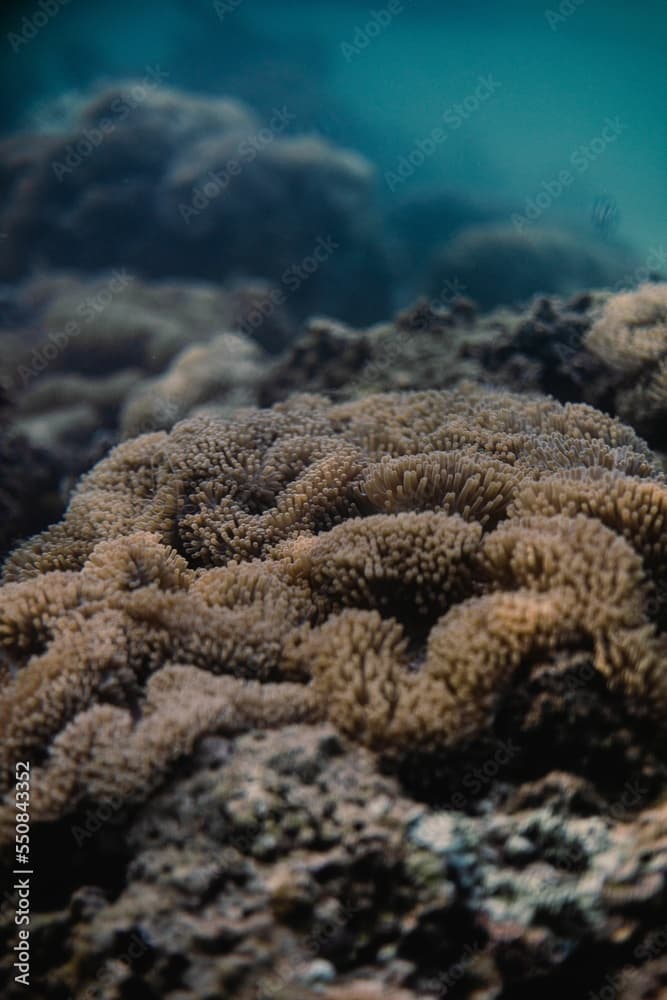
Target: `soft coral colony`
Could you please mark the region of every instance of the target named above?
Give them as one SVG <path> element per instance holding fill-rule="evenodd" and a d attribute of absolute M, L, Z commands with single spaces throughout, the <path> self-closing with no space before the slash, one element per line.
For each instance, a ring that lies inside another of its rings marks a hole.
<path fill-rule="evenodd" d="M 86 801 L 113 795 L 127 801 L 142 799 L 203 734 L 328 719 L 350 737 L 384 753 L 451 748 L 484 732 L 530 658 L 563 648 L 585 650 L 610 688 L 623 694 L 631 710 L 660 718 L 667 707 L 664 571 L 667 565 L 667 488 L 657 459 L 631 429 L 588 406 L 463 386 L 455 391 L 384 394 L 337 406 L 318 396 L 298 396 L 267 411 L 245 409 L 234 420 L 200 416 L 121 444 L 81 480 L 62 521 L 16 550 L 5 566 L 0 608 L 2 765 L 2 836 L 10 834 L 13 761 L 32 760 L 34 820 L 56 819 Z"/>

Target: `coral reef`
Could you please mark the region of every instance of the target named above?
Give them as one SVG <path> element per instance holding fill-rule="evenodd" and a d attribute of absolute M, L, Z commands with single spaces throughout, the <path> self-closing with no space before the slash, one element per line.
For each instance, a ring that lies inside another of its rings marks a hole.
<path fill-rule="evenodd" d="M 29 992 L 46 1000 L 500 1000 L 657 1000 L 667 994 L 667 294 L 656 249 L 641 263 L 617 233 L 639 232 L 620 191 L 596 196 L 591 217 L 562 230 L 531 223 L 574 173 L 564 170 L 516 215 L 499 185 L 485 196 L 479 182 L 502 176 L 481 116 L 432 159 L 449 132 L 439 127 L 410 146 L 409 128 L 386 134 L 386 112 L 373 99 L 349 102 L 372 57 L 365 53 L 333 101 L 329 86 L 402 8 L 368 14 L 353 0 L 340 56 L 311 26 L 313 10 L 280 34 L 235 2 L 184 8 L 152 41 L 155 54 L 182 24 L 166 73 L 148 66 L 143 80 L 104 81 L 94 59 L 70 60 L 62 78 L 99 79 L 89 91 L 63 93 L 33 112 L 29 129 L 0 139 L 0 873 L 0 994 L 12 1000 L 27 993 L 15 963 L 29 952 Z M 441 115 L 452 134 L 483 98 L 480 85 Z M 618 120 L 575 154 L 583 169 L 623 126 Z M 546 214 L 557 224 L 593 190 L 585 185 Z M 379 186 L 372 162 L 340 141 L 397 163 Z M 37 14 L 9 39 L 13 50 L 37 31 Z M 429 35 L 428 18 L 407 26 L 411 46 Z M 224 22 L 226 58 L 207 39 Z M 470 191 L 428 185 L 454 183 L 466 164 Z M 168 75 L 216 96 L 165 87 Z M 78 37 L 65 13 L 55 34 Z M 390 58 L 401 49 L 400 31 L 387 41 Z M 17 99 L 26 111 L 39 79 Z M 29 902 L 29 930 L 18 929 Z"/>
<path fill-rule="evenodd" d="M 50 469 L 49 504 L 32 503 L 32 520 L 16 534 L 32 534 L 60 516 L 75 480 L 101 458 L 131 424 L 133 434 L 171 426 L 183 413 L 215 392 L 216 404 L 230 408 L 257 402 L 256 386 L 272 354 L 278 354 L 293 335 L 293 324 L 284 307 L 275 303 L 275 291 L 265 282 L 232 282 L 222 286 L 198 282 L 147 282 L 119 273 L 89 279 L 65 273 L 45 273 L 14 288 L 4 317 L 14 325 L 2 333 L 2 376 L 13 397 L 7 430 L 33 452 L 33 468 Z M 34 497 L 47 492 L 46 485 L 32 487 Z M 176 374 L 168 373 L 171 360 L 179 366 Z M 187 354 L 194 341 L 199 345 Z"/>
<path fill-rule="evenodd" d="M 525 392 L 546 392 L 563 401 L 587 402 L 628 421 L 658 450 L 667 451 L 662 384 L 665 379 L 660 352 L 665 327 L 660 310 L 665 286 L 657 284 L 617 296 L 590 292 L 566 301 L 540 298 L 523 310 L 500 309 L 481 315 L 467 299 L 456 298 L 447 305 L 423 301 L 397 315 L 395 320 L 359 330 L 324 318 L 310 320 L 300 337 L 281 308 L 273 309 L 271 288 L 261 284 L 222 286 L 133 281 L 119 291 L 71 337 L 62 336 L 72 315 L 106 289 L 105 283 L 61 275 L 40 278 L 24 285 L 13 299 L 19 326 L 3 338 L 5 379 L 13 384 L 11 435 L 43 455 L 34 467 L 49 468 L 48 502 L 41 517 L 36 503 L 32 522 L 12 535 L 27 534 L 56 519 L 78 475 L 92 466 L 120 437 L 171 427 L 179 418 L 202 413 L 229 415 L 240 406 L 270 405 L 302 389 L 348 400 L 377 391 L 456 386 L 463 378 Z M 653 342 L 651 360 L 634 360 L 631 315 L 647 313 L 646 336 Z"/>
<path fill-rule="evenodd" d="M 304 390 L 321 393 L 340 399 L 353 399 L 369 393 L 409 389 L 448 388 L 463 379 L 479 379 L 485 374 L 480 360 L 475 356 L 497 336 L 502 322 L 495 314 L 490 314 L 488 325 L 485 317 L 479 316 L 472 302 L 458 297 L 447 306 L 421 300 L 389 321 L 361 330 L 324 318 L 313 318 L 268 371 L 260 387 L 260 399 L 263 404 L 275 403 L 292 393 Z"/>
<path fill-rule="evenodd" d="M 660 359 L 665 327 L 660 308 L 665 299 L 665 284 L 648 284 L 630 293 L 586 292 L 566 300 L 541 296 L 519 310 L 503 307 L 481 314 L 472 302 L 460 296 L 420 300 L 393 320 L 360 330 L 324 319 L 313 320 L 269 370 L 260 387 L 260 401 L 270 404 L 301 388 L 343 399 L 371 392 L 450 387 L 465 378 L 520 392 L 544 392 L 564 402 L 585 402 L 622 418 L 659 450 L 667 451 L 664 416 L 664 366 Z M 634 314 L 640 327 L 643 314 L 653 342 L 654 362 L 629 361 L 633 337 L 622 329 L 632 329 Z M 619 338 L 625 345 L 619 349 L 613 346 Z"/>
<path fill-rule="evenodd" d="M 106 375 L 95 376 L 83 375 L 75 372 L 46 375 L 27 385 L 25 391 L 17 393 L 13 425 L 34 446 L 39 447 L 49 454 L 62 475 L 76 478 L 102 456 L 115 441 L 121 406 L 131 391 L 141 380 L 140 370 L 128 368 Z"/>
<path fill-rule="evenodd" d="M 11 815 L 11 762 L 18 757 L 33 760 L 33 819 L 54 819 L 82 802 L 113 794 L 128 801 L 144 796 L 198 737 L 222 728 L 234 732 L 263 715 L 267 725 L 328 718 L 349 736 L 389 756 L 451 750 L 488 733 L 529 662 L 563 649 L 588 651 L 595 671 L 640 718 L 661 719 L 667 699 L 665 597 L 660 585 L 667 555 L 663 529 L 667 512 L 667 489 L 654 456 L 631 429 L 585 405 L 494 392 L 470 385 L 457 391 L 381 395 L 336 406 L 316 396 L 299 396 L 268 411 L 246 409 L 230 420 L 203 415 L 121 444 L 79 483 L 63 521 L 16 550 L 5 563 L 0 638 L 6 667 L 0 709 L 4 737 L 1 781 L 8 795 L 0 814 L 4 831 Z"/>
<path fill-rule="evenodd" d="M 219 333 L 231 331 L 243 332 L 270 354 L 278 354 L 293 338 L 293 325 L 287 310 L 274 302 L 274 289 L 264 281 L 232 282 L 222 285 L 196 281 L 145 281 L 124 270 L 89 278 L 71 273 L 48 273 L 19 285 L 16 296 L 17 306 L 22 310 L 21 338 L 3 360 L 8 376 L 12 374 L 18 387 L 37 381 L 43 372 L 65 372 L 99 377 L 130 368 L 152 375 L 158 375 L 179 351 L 194 343 L 206 342 Z"/>
<path fill-rule="evenodd" d="M 606 292 L 584 293 L 567 302 L 541 298 L 517 321 L 506 321 L 500 311 L 485 318 L 489 322 L 495 317 L 503 328 L 496 339 L 481 344 L 481 350 L 473 346 L 473 351 L 490 378 L 499 384 L 524 387 L 552 393 L 562 400 L 582 400 L 614 414 L 632 426 L 657 449 L 667 452 L 667 437 L 665 433 L 667 330 L 667 284 L 653 282 L 616 294 Z"/>
<path fill-rule="evenodd" d="M 587 293 L 566 301 L 541 297 L 522 309 L 499 308 L 489 313 L 480 313 L 472 301 L 459 295 L 449 299 L 421 299 L 390 321 L 359 330 L 325 319 L 312 320 L 274 364 L 262 384 L 260 396 L 264 403 L 274 402 L 300 387 L 345 399 L 370 392 L 451 387 L 466 378 L 524 392 L 545 392 L 567 402 L 608 402 L 608 396 L 602 363 L 586 350 L 581 342 L 607 296 L 603 293 Z"/>
<path fill-rule="evenodd" d="M 384 390 L 455 386 L 464 378 L 522 391 L 548 392 L 562 401 L 584 401 L 624 418 L 658 449 L 666 451 L 662 363 L 628 363 L 628 346 L 619 354 L 610 346 L 622 324 L 615 319 L 646 299 L 656 318 L 651 329 L 660 355 L 662 285 L 649 285 L 631 294 L 586 293 L 568 301 L 540 298 L 523 310 L 500 309 L 481 315 L 467 299 L 455 298 L 447 304 L 421 301 L 391 321 L 360 330 L 327 319 L 311 319 L 300 336 L 282 306 L 275 306 L 274 289 L 259 282 L 218 287 L 197 283 L 145 282 L 132 278 L 110 295 L 107 279 L 86 280 L 69 275 L 46 275 L 20 286 L 10 302 L 17 326 L 3 335 L 3 371 L 13 393 L 12 434 L 40 452 L 51 470 L 48 512 L 40 519 L 37 506 L 28 532 L 57 517 L 77 475 L 91 467 L 120 437 L 173 426 L 179 418 L 202 412 L 230 414 L 239 406 L 274 403 L 301 389 L 344 399 Z M 66 335 L 69 323 L 76 324 L 76 335 Z M 86 319 L 75 319 L 87 307 Z"/>
<path fill-rule="evenodd" d="M 616 412 L 651 439 L 664 438 L 664 430 L 667 413 L 667 284 L 646 284 L 634 291 L 614 296 L 608 299 L 600 314 L 587 333 L 584 340 L 585 347 L 612 373 L 608 378 Z"/>
<path fill-rule="evenodd" d="M 249 109 L 236 100 L 196 97 L 161 86 L 159 81 L 118 83 L 83 102 L 66 132 L 16 135 L 2 143 L 0 185 L 6 207 L 0 215 L 0 227 L 6 236 L 0 248 L 0 277 L 15 280 L 39 265 L 95 271 L 121 267 L 144 277 L 192 277 L 217 281 L 236 275 L 268 279 L 281 285 L 281 294 L 297 312 L 330 311 L 359 322 L 368 322 L 388 312 L 388 273 L 373 196 L 373 169 L 366 159 L 320 139 L 289 134 L 296 115 L 287 105 L 275 109 L 266 122 L 259 121 Z M 357 283 L 364 287 L 363 297 L 354 292 Z"/>
<path fill-rule="evenodd" d="M 120 420 L 120 435 L 125 438 L 153 430 L 168 429 L 182 417 L 192 414 L 209 401 L 214 400 L 220 413 L 222 403 L 229 413 L 240 407 L 257 403 L 257 389 L 266 366 L 266 358 L 255 344 L 246 337 L 233 333 L 221 333 L 205 344 L 196 344 L 181 351 L 162 375 L 144 380 L 126 396 Z"/>

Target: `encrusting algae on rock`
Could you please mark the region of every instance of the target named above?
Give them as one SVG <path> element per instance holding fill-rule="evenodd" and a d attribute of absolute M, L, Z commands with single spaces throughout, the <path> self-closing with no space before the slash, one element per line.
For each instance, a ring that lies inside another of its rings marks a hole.
<path fill-rule="evenodd" d="M 6 563 L 0 595 L 2 786 L 8 797 L 1 811 L 3 839 L 10 834 L 13 761 L 19 757 L 33 762 L 33 821 L 67 815 L 80 801 L 145 799 L 173 763 L 206 734 L 329 720 L 354 739 L 388 755 L 454 747 L 483 733 L 531 658 L 561 650 L 590 652 L 596 670 L 634 711 L 663 719 L 667 703 L 665 607 L 659 579 L 667 560 L 667 487 L 655 457 L 631 429 L 584 404 L 569 405 L 463 385 L 460 390 L 380 395 L 336 406 L 317 396 L 296 397 L 270 411 L 242 410 L 235 419 L 195 418 L 120 445 L 81 480 L 62 521 L 16 550 Z"/>

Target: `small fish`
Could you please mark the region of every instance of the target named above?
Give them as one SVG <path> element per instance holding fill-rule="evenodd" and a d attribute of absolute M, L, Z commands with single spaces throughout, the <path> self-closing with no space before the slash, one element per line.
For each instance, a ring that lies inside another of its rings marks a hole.
<path fill-rule="evenodd" d="M 607 195 L 601 195 L 594 200 L 591 212 L 591 220 L 592 224 L 597 231 L 604 235 L 609 234 L 617 228 L 619 221 L 619 212 L 618 207 L 614 199 Z"/>

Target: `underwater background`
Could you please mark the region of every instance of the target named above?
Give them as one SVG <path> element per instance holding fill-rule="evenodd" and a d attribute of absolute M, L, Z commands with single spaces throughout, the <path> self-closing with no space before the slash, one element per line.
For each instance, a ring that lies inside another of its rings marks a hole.
<path fill-rule="evenodd" d="M 256 0 L 169 0 L 163 3 L 86 4 L 64 2 L 31 39 L 7 43 L 33 9 L 27 4 L 8 4 L 3 11 L 2 125 L 5 132 L 34 122 L 47 128 L 54 112 L 95 82 L 142 76 L 150 65 L 160 65 L 169 86 L 211 94 L 230 94 L 244 100 L 263 115 L 285 102 L 293 114 L 291 132 L 316 131 L 365 154 L 378 167 L 378 193 L 387 211 L 433 192 L 449 192 L 471 200 L 477 210 L 499 219 L 524 211 L 542 193 L 545 205 L 561 170 L 571 171 L 574 180 L 539 213 L 542 224 L 570 226 L 585 235 L 627 240 L 642 262 L 666 237 L 667 138 L 664 111 L 667 93 L 664 71 L 665 6 L 657 0 L 634 5 L 598 0 L 561 0 L 560 5 L 512 1 L 500 4 L 473 0 L 465 4 L 418 0 L 375 6 L 352 2 L 293 2 L 287 5 Z M 390 182 L 402 160 L 444 122 L 447 135 L 408 177 Z M 596 226 L 593 208 L 600 197 L 610 199 L 614 226 Z M 426 221 L 421 213 L 417 224 L 424 240 L 442 238 L 436 212 Z M 471 96 L 486 78 L 494 82 L 477 106 Z"/>
<path fill-rule="evenodd" d="M 667 564 L 667 7 L 663 1 L 396 0 L 280 3 L 267 0 L 28 0 L 5 4 L 0 15 L 0 857 L 0 996 L 69 1000 L 658 1000 L 667 997 Z"/>

